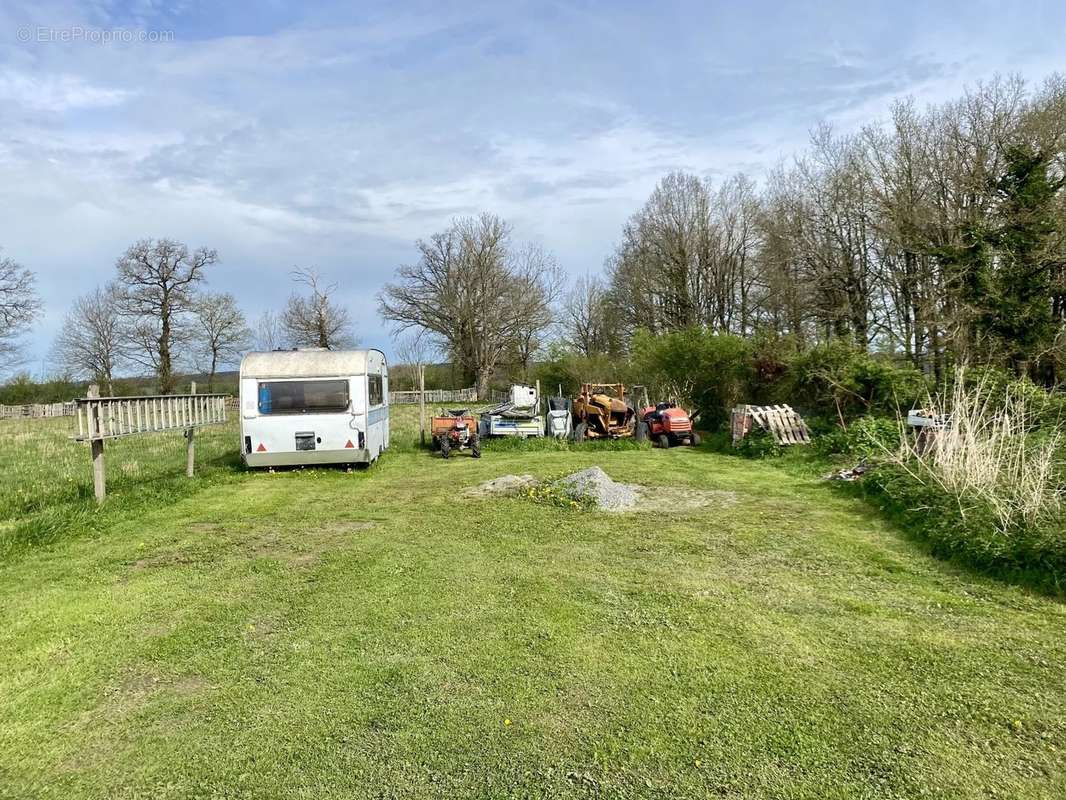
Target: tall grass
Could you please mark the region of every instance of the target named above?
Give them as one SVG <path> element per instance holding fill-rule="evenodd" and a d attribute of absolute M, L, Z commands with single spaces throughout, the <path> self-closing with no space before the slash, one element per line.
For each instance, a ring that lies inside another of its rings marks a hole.
<path fill-rule="evenodd" d="M 1032 411 L 1029 393 L 1019 383 L 993 388 L 986 380 L 970 386 L 960 373 L 946 394 L 930 401 L 930 406 L 947 415 L 949 421 L 946 427 L 938 431 L 930 447 L 922 447 L 913 436 L 902 435 L 895 461 L 920 482 L 935 486 L 956 500 L 962 514 L 976 502 L 991 509 L 1000 530 L 1004 532 L 1019 524 L 1036 525 L 1062 514 L 1063 497 L 1061 453 L 1064 439 L 1060 421 L 1037 418 Z"/>
<path fill-rule="evenodd" d="M 1066 584 L 1066 535 L 1064 449 L 1066 439 L 1056 400 L 1029 383 L 997 384 L 980 380 L 972 383 L 960 375 L 943 393 L 928 400 L 928 407 L 947 417 L 948 422 L 927 445 L 920 444 L 901 418 L 898 444 L 883 444 L 886 461 L 863 480 L 863 492 L 900 521 L 904 528 L 929 543 L 933 552 L 1060 594 Z"/>

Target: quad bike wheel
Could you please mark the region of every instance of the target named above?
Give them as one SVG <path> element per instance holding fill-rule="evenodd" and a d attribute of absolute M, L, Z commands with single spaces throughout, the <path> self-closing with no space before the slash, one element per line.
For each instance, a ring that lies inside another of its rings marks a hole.
<path fill-rule="evenodd" d="M 481 448 L 481 444 L 480 437 L 475 436 L 473 439 L 471 445 L 471 456 L 474 458 L 480 458 L 482 453 Z"/>
<path fill-rule="evenodd" d="M 671 445 L 670 440 L 668 435 L 664 433 L 658 436 L 658 443 L 661 448 L 665 449 L 669 449 Z"/>
<path fill-rule="evenodd" d="M 450 439 L 446 437 L 442 437 L 440 441 L 440 449 L 442 458 L 447 459 L 449 458 L 451 449 L 451 444 Z"/>
<path fill-rule="evenodd" d="M 642 421 L 637 423 L 634 432 L 634 437 L 637 442 L 644 442 L 650 437 L 650 429 L 647 422 Z"/>

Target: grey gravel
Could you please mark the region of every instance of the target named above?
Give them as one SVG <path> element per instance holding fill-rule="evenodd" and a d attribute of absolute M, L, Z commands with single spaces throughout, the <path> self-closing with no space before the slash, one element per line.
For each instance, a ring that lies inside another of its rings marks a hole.
<path fill-rule="evenodd" d="M 598 465 L 572 474 L 556 481 L 555 485 L 559 487 L 571 498 L 579 500 L 589 498 L 603 511 L 625 511 L 634 509 L 640 497 L 637 488 L 631 485 L 615 482 Z"/>

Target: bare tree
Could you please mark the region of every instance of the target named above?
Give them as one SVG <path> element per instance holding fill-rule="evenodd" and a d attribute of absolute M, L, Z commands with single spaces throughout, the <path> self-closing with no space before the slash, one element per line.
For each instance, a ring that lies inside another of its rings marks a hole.
<path fill-rule="evenodd" d="M 467 379 L 474 381 L 479 398 L 486 396 L 492 375 L 506 353 L 522 336 L 527 339 L 550 324 L 551 275 L 543 258 L 527 258 L 510 246 L 510 226 L 496 215 L 485 213 L 478 217 L 456 219 L 448 229 L 416 243 L 421 256 L 418 263 L 399 267 L 399 283 L 387 284 L 379 295 L 380 314 L 400 331 L 418 327 L 429 332 L 443 351 L 448 352 L 463 370 Z"/>
<path fill-rule="evenodd" d="M 203 282 L 205 269 L 219 260 L 216 251 L 204 247 L 191 252 L 185 244 L 168 239 L 145 239 L 135 243 L 117 261 L 116 295 L 121 312 L 128 319 L 130 339 L 138 345 L 131 354 L 132 359 L 156 369 L 162 394 L 172 393 L 175 387 L 174 364 L 175 345 L 186 343 L 191 335 L 189 315 L 194 309 L 197 286 Z"/>
<path fill-rule="evenodd" d="M 390 367 L 390 385 L 394 385 L 398 389 L 405 387 L 412 390 L 418 388 L 418 378 L 419 370 L 428 363 L 428 359 L 434 350 L 424 329 L 411 331 L 394 339 L 394 351 L 396 355 L 396 363 Z"/>
<path fill-rule="evenodd" d="M 535 355 L 543 349 L 545 340 L 556 321 L 554 306 L 560 295 L 563 283 L 563 276 L 552 255 L 536 244 L 528 244 L 514 252 L 513 267 L 517 282 L 516 291 L 536 298 L 537 302 L 527 306 L 523 315 L 516 321 L 511 348 L 514 354 L 514 359 L 521 370 L 523 380 L 528 381 L 530 366 Z"/>
<path fill-rule="evenodd" d="M 428 340 L 425 330 L 419 330 L 407 334 L 396 339 L 394 343 L 395 352 L 400 363 L 411 364 L 417 366 L 425 365 L 433 349 Z"/>
<path fill-rule="evenodd" d="M 124 360 L 126 343 L 122 321 L 118 314 L 115 294 L 112 288 L 98 288 L 76 300 L 67 315 L 52 350 L 52 360 L 56 367 L 77 377 L 87 377 L 103 385 L 107 394 L 114 394 L 114 379 L 116 370 Z"/>
<path fill-rule="evenodd" d="M 214 391 L 214 380 L 218 367 L 235 363 L 243 352 L 250 348 L 252 333 L 232 294 L 226 293 L 208 293 L 200 296 L 196 301 L 195 309 L 199 357 L 208 365 L 208 392 Z"/>
<path fill-rule="evenodd" d="M 10 368 L 20 363 L 18 343 L 18 339 L 28 328 L 35 318 L 41 307 L 41 303 L 34 289 L 34 274 L 9 258 L 0 258 L 0 369 Z"/>
<path fill-rule="evenodd" d="M 255 348 L 259 351 L 270 351 L 285 348 L 285 340 L 281 322 L 277 314 L 272 311 L 268 310 L 261 314 L 256 323 L 255 334 Z"/>
<path fill-rule="evenodd" d="M 563 332 L 568 343 L 581 354 L 587 357 L 610 351 L 613 337 L 610 328 L 611 323 L 607 292 L 600 278 L 592 276 L 578 279 L 567 296 L 563 308 Z"/>
<path fill-rule="evenodd" d="M 755 305 L 755 259 L 758 204 L 753 185 L 743 174 L 735 177 L 716 193 L 708 180 L 677 171 L 662 178 L 641 210 L 632 216 L 624 228 L 622 241 L 611 264 L 611 290 L 630 330 L 640 326 L 656 333 L 696 325 L 708 326 L 718 331 L 743 333 L 750 328 Z"/>
<path fill-rule="evenodd" d="M 292 272 L 294 282 L 306 286 L 310 291 L 306 297 L 295 291 L 290 297 L 281 319 L 282 328 L 289 343 L 295 346 L 319 347 L 326 349 L 341 349 L 355 345 L 349 311 L 330 299 L 337 289 L 337 283 L 325 284 L 317 271 L 312 268 L 302 268 Z"/>

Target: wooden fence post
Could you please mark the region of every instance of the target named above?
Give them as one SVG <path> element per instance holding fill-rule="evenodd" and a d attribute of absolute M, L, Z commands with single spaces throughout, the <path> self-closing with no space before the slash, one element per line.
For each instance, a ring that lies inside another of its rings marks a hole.
<path fill-rule="evenodd" d="M 104 455 L 104 442 L 100 425 L 99 410 L 99 404 L 90 404 L 87 415 L 89 419 L 88 426 L 90 433 L 95 430 L 97 437 L 90 440 L 94 487 L 94 494 L 97 502 L 102 503 L 106 496 L 106 477 Z M 99 387 L 96 383 L 88 387 L 87 398 L 100 398 Z"/>
<path fill-rule="evenodd" d="M 420 446 L 425 447 L 425 399 L 424 378 L 424 365 L 419 364 L 419 416 L 420 438 Z"/>
<path fill-rule="evenodd" d="M 195 446 L 194 437 L 195 427 L 190 426 L 185 433 L 187 442 L 186 447 L 186 475 L 190 478 L 194 476 L 195 460 Z M 196 395 L 196 382 L 191 382 L 190 391 L 190 395 Z"/>

